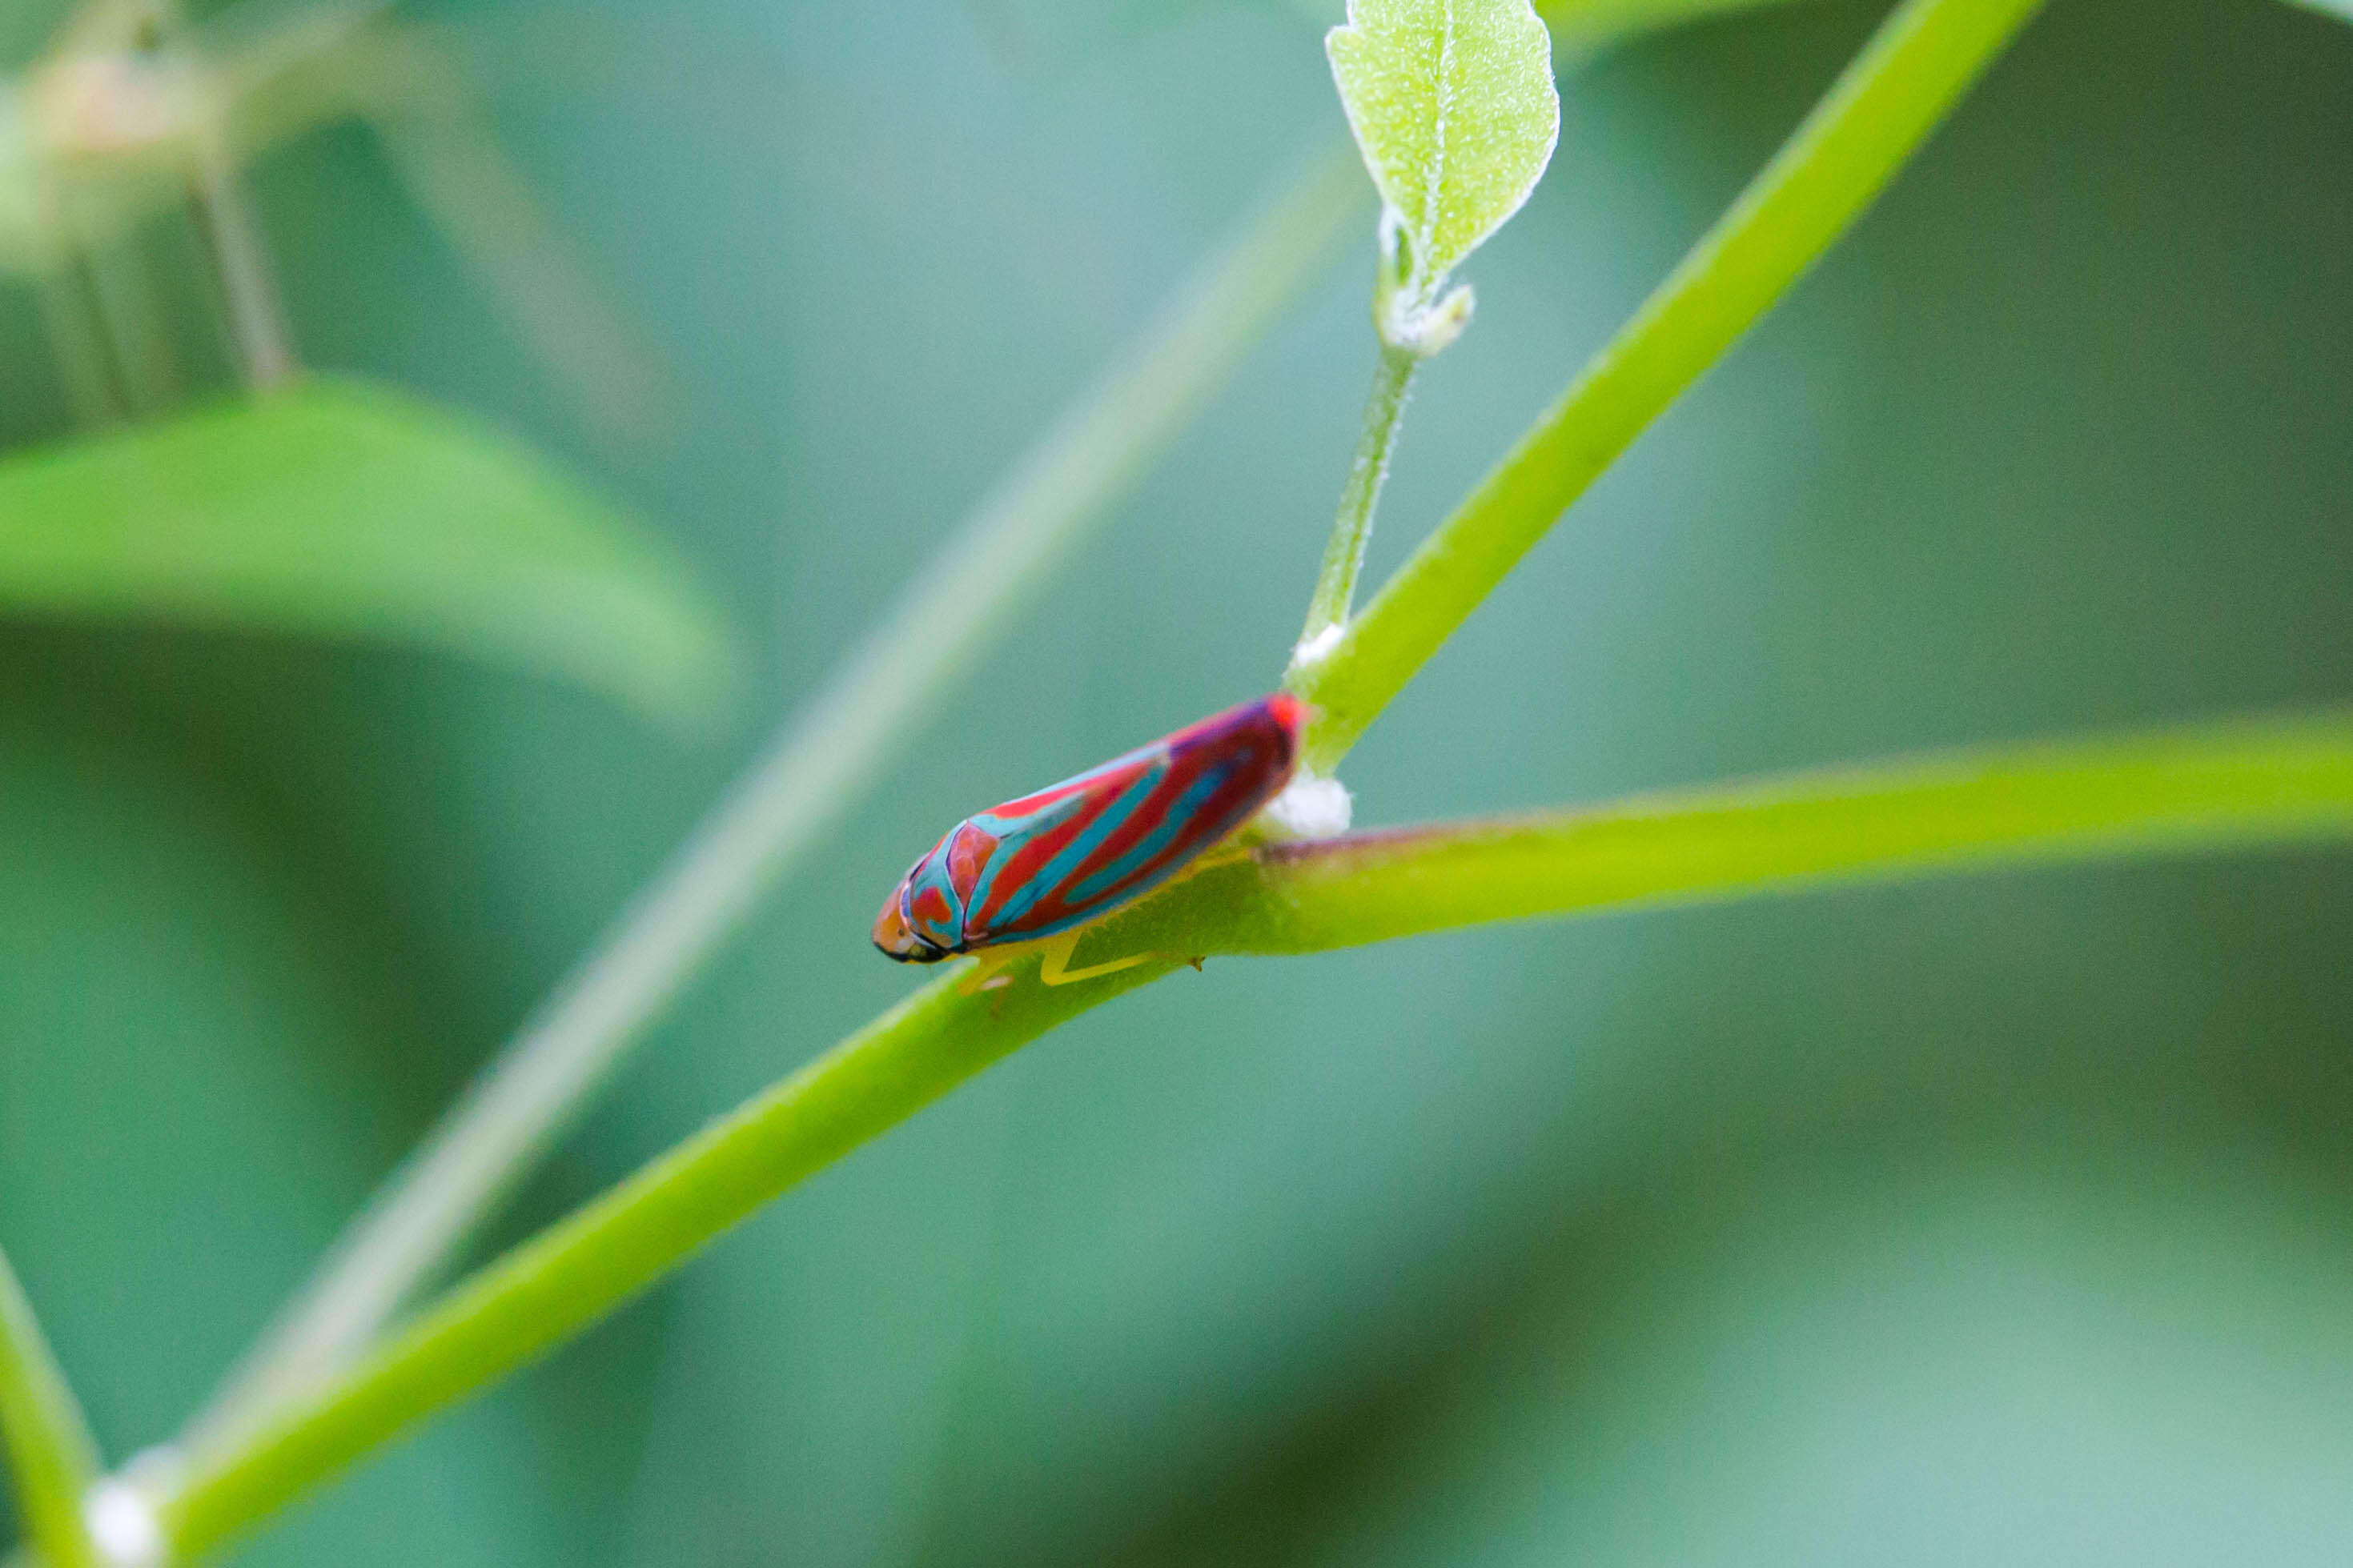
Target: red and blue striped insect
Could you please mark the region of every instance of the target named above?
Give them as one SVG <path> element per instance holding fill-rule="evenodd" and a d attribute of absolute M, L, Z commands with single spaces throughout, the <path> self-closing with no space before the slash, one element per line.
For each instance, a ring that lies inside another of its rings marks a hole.
<path fill-rule="evenodd" d="M 1307 706 L 1293 697 L 1277 693 L 1222 712 L 1057 784 L 967 817 L 915 863 L 887 900 L 872 929 L 874 945 L 894 960 L 928 964 L 962 952 L 1063 937 L 1046 951 L 1039 977 L 1051 985 L 1140 964 L 1143 954 L 1073 972 L 1066 967 L 1081 927 L 1192 868 L 1278 795 L 1292 776 Z"/>

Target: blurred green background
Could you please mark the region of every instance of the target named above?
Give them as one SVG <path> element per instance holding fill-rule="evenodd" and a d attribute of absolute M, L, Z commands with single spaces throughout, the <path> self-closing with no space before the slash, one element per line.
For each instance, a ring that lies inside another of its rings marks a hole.
<path fill-rule="evenodd" d="M 2008 876 L 1467 934 L 1304 962 L 1222 962 L 1081 1019 L 786 1198 L 591 1337 L 349 1477 L 237 1554 L 258 1564 L 2343 1563 L 2353 1546 L 2353 865 L 2319 854 Z M 377 1181 L 979 494 L 1301 150 L 1344 136 L 1309 5 L 1057 0 L 612 0 L 592 6 L 491 1 L 427 7 L 494 86 L 497 130 L 670 369 L 669 426 L 634 443 L 582 426 L 354 128 L 292 141 L 248 172 L 305 357 L 472 410 L 652 519 L 747 634 L 754 672 L 733 728 L 696 742 L 596 697 L 438 657 L 224 634 L 0 625 L 0 1231 L 114 1458 L 170 1435 Z M 1904 749 L 2330 701 L 2353 683 L 2353 28 L 2263 0 L 2057 0 L 1833 258 L 1633 451 L 1412 687 L 1348 764 L 1364 824 L 1491 811 Z M 1271 685 L 1305 599 L 1371 368 L 1369 236 L 1261 352 L 895 770 L 660 1028 L 501 1234 L 557 1215 L 911 988 L 864 945 L 874 902 L 912 855 L 957 816 Z M 1472 264 L 1479 320 L 1418 387 L 1371 571 L 1399 560 L 1766 158 L 1880 15 L 1835 0 L 1704 23 L 1615 51 L 1565 82 L 1561 149 L 1531 207 Z M 65 423 L 30 299 L 0 295 L 0 437 L 49 439 Z"/>

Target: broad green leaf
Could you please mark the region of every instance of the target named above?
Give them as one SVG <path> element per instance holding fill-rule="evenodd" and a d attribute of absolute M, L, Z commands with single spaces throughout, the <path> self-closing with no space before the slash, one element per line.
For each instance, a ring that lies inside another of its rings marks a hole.
<path fill-rule="evenodd" d="M 1351 126 L 1403 250 L 1399 270 L 1409 299 L 1427 306 L 1451 269 L 1519 208 L 1540 178 L 1556 141 L 1559 110 L 1551 71 L 1549 36 L 1527 0 L 1350 0 L 1347 23 L 1327 34 L 1326 48 Z"/>
<path fill-rule="evenodd" d="M 675 721 L 706 720 L 726 696 L 734 651 L 724 618 L 668 550 L 616 508 L 515 441 L 447 410 L 376 385 L 325 379 L 272 395 L 0 460 L 0 615 L 182 624 L 426 646 L 575 681 Z"/>

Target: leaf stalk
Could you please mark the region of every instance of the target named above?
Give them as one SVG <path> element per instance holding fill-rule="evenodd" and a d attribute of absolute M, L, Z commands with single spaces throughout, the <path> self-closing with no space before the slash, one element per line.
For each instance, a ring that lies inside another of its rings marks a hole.
<path fill-rule="evenodd" d="M 1329 646 L 1325 634 L 1345 625 L 1349 616 L 1377 507 L 1414 377 L 1422 356 L 1415 350 L 1383 344 L 1366 405 L 1362 428 L 1286 685 L 1296 677 L 1303 661 L 1313 662 L 1316 649 Z"/>

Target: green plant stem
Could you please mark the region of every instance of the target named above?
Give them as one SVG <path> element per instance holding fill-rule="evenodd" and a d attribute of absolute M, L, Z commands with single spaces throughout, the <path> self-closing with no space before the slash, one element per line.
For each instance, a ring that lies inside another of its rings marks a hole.
<path fill-rule="evenodd" d="M 1311 650 L 1328 629 L 1344 626 L 1348 618 L 1394 445 L 1420 356 L 1412 350 L 1383 345 L 1366 402 L 1362 430 L 1308 610 L 1300 642 L 1301 650 Z M 1299 655 L 1294 655 L 1293 673 L 1297 671 Z"/>
<path fill-rule="evenodd" d="M 860 792 L 1087 531 L 1187 424 L 1360 222 L 1370 203 L 1354 151 L 1336 147 L 1313 160 L 1210 258 L 1104 378 L 1080 398 L 984 500 L 807 707 L 790 720 L 591 955 L 583 961 L 406 1163 L 185 1436 L 195 1445 L 216 1443 L 346 1363 L 475 1229 L 607 1079 L 628 1048 L 801 855 Z"/>
<path fill-rule="evenodd" d="M 799 1179 L 874 1136 L 1052 1025 L 1166 971 L 1166 965 L 1134 968 L 1102 983 L 1050 989 L 1033 984 L 976 998 L 959 995 L 953 973 L 934 982 L 816 1061 L 572 1216 L 462 1284 L 332 1384 L 311 1393 L 226 1451 L 191 1450 L 183 1489 L 162 1504 L 166 1531 L 182 1558 L 206 1551 L 427 1413 L 458 1399 L 565 1339 Z"/>
<path fill-rule="evenodd" d="M 1335 152 L 1255 218 L 1176 301 L 1118 371 L 1073 407 L 988 500 L 813 703 L 789 724 L 659 878 L 413 1154 L 188 1431 L 190 1443 L 214 1443 L 345 1363 L 474 1230 L 607 1077 L 629 1046 L 944 693 L 955 673 L 1187 417 L 1308 275 L 1364 201 L 1360 170 L 1346 152 Z M 1316 690 L 1340 673 L 1324 664 Z"/>
<path fill-rule="evenodd" d="M 1303 673 L 1297 690 L 1321 710 L 1303 750 L 1307 767 L 1327 774 L 1388 703 L 1588 485 L 1831 246 L 2036 9 L 2041 0 L 1904 0 L 1767 166 L 1549 409 L 1349 625 L 1327 659 Z"/>
<path fill-rule="evenodd" d="M 355 18 L 331 13 L 322 18 L 343 34 L 299 67 L 331 92 L 337 89 L 374 132 L 394 173 L 419 208 L 448 238 L 492 303 L 506 315 L 583 415 L 608 436 L 637 442 L 674 426 L 679 416 L 679 397 L 660 354 L 614 302 L 545 209 L 539 192 L 511 159 L 452 58 L 420 27 L 375 27 L 359 33 Z M 283 84 L 264 81 L 252 90 L 275 94 Z"/>
<path fill-rule="evenodd" d="M 2353 838 L 2353 714 L 2206 726 L 2073 743 L 1986 748 L 1641 796 L 1602 806 L 1261 847 L 1250 858 L 1205 871 L 1176 896 L 1145 902 L 1081 945 L 1073 963 L 1091 963 L 1136 951 L 1198 955 L 1313 953 L 1480 923 L 1597 910 L 1717 901 L 1833 882 L 1898 879 L 1954 871 Z"/>
<path fill-rule="evenodd" d="M 1008 989 L 962 995 L 962 964 L 829 1052 L 575 1215 L 471 1278 L 343 1374 L 226 1446 L 190 1452 L 180 1489 L 159 1508 L 167 1534 L 183 1558 L 213 1547 L 412 1423 L 545 1352 L 796 1183 L 1057 1024 L 1206 953 L 1317 952 L 1497 920 L 1747 895 L 1839 879 L 1889 879 L 1960 869 L 2353 838 L 2353 716 L 2331 716 L 2187 730 L 2085 743 L 1980 750 L 1862 769 L 1818 771 L 1570 812 L 1261 847 L 1109 920 L 1082 945 L 1078 962 L 1149 952 L 1150 962 L 1098 980 L 1048 989 L 1019 967 Z"/>
<path fill-rule="evenodd" d="M 83 1500 L 99 1472 L 98 1450 L 73 1394 L 45 1339 L 33 1309 L 4 1252 L 0 1254 L 0 1438 L 4 1436 L 19 1508 L 28 1534 L 49 1568 L 104 1568 L 104 1561 L 90 1535 L 83 1515 Z"/>

